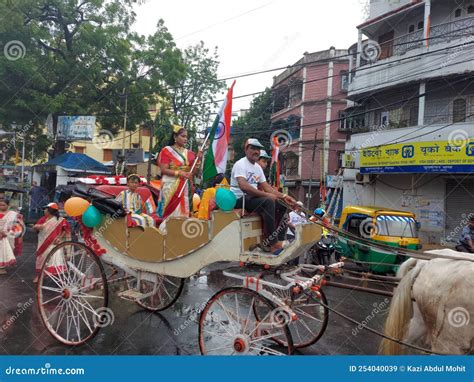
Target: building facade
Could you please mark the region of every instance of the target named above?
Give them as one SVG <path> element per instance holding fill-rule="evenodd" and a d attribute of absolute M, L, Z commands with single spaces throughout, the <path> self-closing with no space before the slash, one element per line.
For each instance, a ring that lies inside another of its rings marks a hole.
<path fill-rule="evenodd" d="M 447 0 L 405 1 L 371 0 L 370 20 L 358 26 L 359 35 L 358 43 L 349 49 L 351 56 L 348 92 L 349 108 L 341 114 L 340 131 L 347 133 L 344 179 L 344 205 L 366 205 L 387 207 L 415 212 L 420 223 L 420 235 L 424 243 L 441 244 L 454 244 L 467 220 L 467 215 L 474 210 L 474 71 L 474 2 Z"/>
<path fill-rule="evenodd" d="M 331 48 L 328 50 L 305 54 L 299 61 L 274 78 L 272 89 L 273 101 L 273 112 L 271 118 L 273 134 L 277 136 L 282 145 L 283 161 L 283 174 L 288 192 L 297 199 L 303 201 L 311 208 L 320 204 L 320 184 L 326 175 L 333 175 L 337 173 L 344 150 L 345 134 L 339 131 L 339 113 L 345 109 L 348 81 L 349 58 L 346 50 L 338 50 Z"/>

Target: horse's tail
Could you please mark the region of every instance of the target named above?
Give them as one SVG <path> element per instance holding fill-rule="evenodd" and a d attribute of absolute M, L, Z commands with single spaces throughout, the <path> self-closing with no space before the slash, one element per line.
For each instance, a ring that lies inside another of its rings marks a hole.
<path fill-rule="evenodd" d="M 413 284 L 420 271 L 422 266 L 415 267 L 417 263 L 417 259 L 408 259 L 399 269 L 397 276 L 402 277 L 401 281 L 396 289 L 392 299 L 388 316 L 385 325 L 384 331 L 385 335 L 402 341 L 405 337 L 409 322 L 413 314 L 413 306 L 411 298 L 411 292 Z M 389 355 L 403 354 L 403 350 L 401 345 L 385 338 L 380 344 L 379 353 Z"/>

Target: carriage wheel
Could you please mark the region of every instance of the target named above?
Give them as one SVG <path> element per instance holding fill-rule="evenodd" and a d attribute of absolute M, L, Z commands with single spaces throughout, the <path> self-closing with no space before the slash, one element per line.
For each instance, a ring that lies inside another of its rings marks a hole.
<path fill-rule="evenodd" d="M 184 279 L 182 278 L 161 275 L 157 274 L 154 282 L 146 280 L 141 280 L 139 288 L 136 288 L 143 294 L 154 293 L 150 296 L 135 301 L 141 307 L 149 311 L 155 312 L 164 310 L 174 304 L 179 297 L 184 287 Z M 131 284 L 136 285 L 136 279 L 131 280 Z"/>
<path fill-rule="evenodd" d="M 68 345 L 79 345 L 84 343 L 95 335 L 101 327 L 110 324 L 113 320 L 113 313 L 107 308 L 108 302 L 108 290 L 107 281 L 103 266 L 99 259 L 92 250 L 83 244 L 75 242 L 64 242 L 54 248 L 46 257 L 39 277 L 37 289 L 39 310 L 42 321 L 51 335 L 59 341 Z"/>
<path fill-rule="evenodd" d="M 291 298 L 291 290 L 282 290 L 266 286 L 264 288 L 282 300 L 297 316 L 297 321 L 288 320 L 294 348 L 305 348 L 317 342 L 322 336 L 327 328 L 329 316 L 329 310 L 313 299 L 315 299 L 327 305 L 327 300 L 324 294 L 321 290 L 317 292 L 309 290 L 312 297 L 302 293 Z M 282 283 L 281 279 L 272 273 L 263 275 L 262 279 L 277 284 Z M 286 346 L 286 340 L 282 335 L 273 338 L 278 344 Z M 262 316 L 259 305 L 255 305 L 254 312 L 258 319 Z"/>
<path fill-rule="evenodd" d="M 292 340 L 288 325 L 280 323 L 274 320 L 275 305 L 269 300 L 250 289 L 238 287 L 230 287 L 222 290 L 215 294 L 207 303 L 201 314 L 199 324 L 199 346 L 202 355 L 280 355 L 291 354 L 292 348 Z M 273 337 L 284 338 L 285 342 L 284 346 L 276 346 L 272 339 Z M 257 319 L 253 313 L 255 303 L 259 305 L 262 319 Z"/>

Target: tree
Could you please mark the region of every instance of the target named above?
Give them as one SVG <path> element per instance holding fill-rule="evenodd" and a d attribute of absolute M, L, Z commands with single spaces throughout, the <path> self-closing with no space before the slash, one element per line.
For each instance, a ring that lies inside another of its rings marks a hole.
<path fill-rule="evenodd" d="M 265 147 L 265 148 L 269 154 L 271 151 L 271 141 L 270 143 L 271 132 L 272 96 L 271 90 L 266 88 L 264 92 L 256 97 L 252 102 L 250 107 L 247 113 L 233 122 L 233 145 L 236 161 L 245 155 L 244 146 L 246 139 L 251 138 L 257 138 Z"/>
<path fill-rule="evenodd" d="M 20 59 L 0 61 L 0 72 L 4 80 L 0 85 L 0 123 L 7 127 L 13 120 L 23 125 L 32 119 L 35 126 L 42 125 L 50 112 L 53 117 L 53 131 L 56 132 L 59 115 L 96 115 L 101 127 L 115 134 L 122 126 L 126 98 L 129 130 L 134 130 L 138 124 L 148 120 L 148 104 L 156 101 L 156 94 L 164 93 L 169 83 L 173 85 L 177 72 L 185 70 L 181 62 L 181 53 L 176 47 L 171 35 L 160 20 L 155 33 L 147 38 L 130 32 L 130 27 L 135 18 L 132 8 L 133 0 L 106 1 L 101 0 L 20 0 L 8 11 L 11 15 L 7 26 L 0 29 L 0 41 L 5 45 L 14 41 L 23 53 Z M 64 142 L 57 142 L 54 148 L 56 155 L 64 151 Z M 0 10 L 7 12 L 4 4 Z"/>
<path fill-rule="evenodd" d="M 170 90 L 171 102 L 171 107 L 174 114 L 174 122 L 186 128 L 191 135 L 191 139 L 194 139 L 198 127 L 205 128 L 213 121 L 210 117 L 210 110 L 215 109 L 218 103 L 214 102 L 216 93 L 222 91 L 225 87 L 225 83 L 217 78 L 218 61 L 217 46 L 212 53 L 205 45 L 202 41 L 199 44 L 186 48 L 183 53 L 183 60 L 186 67 L 185 76 L 180 79 L 175 87 Z"/>

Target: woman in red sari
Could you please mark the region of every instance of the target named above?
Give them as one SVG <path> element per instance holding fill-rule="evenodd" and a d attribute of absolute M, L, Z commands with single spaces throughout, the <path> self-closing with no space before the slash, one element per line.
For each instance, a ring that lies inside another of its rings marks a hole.
<path fill-rule="evenodd" d="M 195 153 L 185 148 L 188 139 L 186 130 L 180 126 L 174 124 L 173 132 L 170 144 L 162 149 L 158 158 L 158 163 L 160 167 L 162 176 L 161 182 L 160 203 L 160 209 L 158 213 L 163 220 L 160 226 L 160 231 L 166 233 L 166 219 L 173 216 L 177 216 L 190 217 L 190 205 L 192 182 L 195 173 L 199 168 L 199 164 L 202 157 L 202 152 Z M 191 168 L 195 160 L 198 160 L 192 172 Z"/>
<path fill-rule="evenodd" d="M 61 239 L 66 235 L 66 239 L 70 241 L 70 228 L 66 220 L 59 215 L 59 206 L 55 203 L 49 203 L 45 208 L 43 217 L 32 227 L 38 234 L 38 245 L 36 253 L 36 276 L 33 281 L 34 283 L 38 283 L 38 277 L 48 254 L 55 246 L 61 243 Z M 50 264 L 52 268 L 47 270 L 53 274 L 57 274 L 64 265 L 64 257 L 61 249 L 61 251 L 56 252 L 55 259 L 51 259 Z"/>

